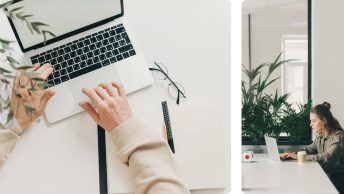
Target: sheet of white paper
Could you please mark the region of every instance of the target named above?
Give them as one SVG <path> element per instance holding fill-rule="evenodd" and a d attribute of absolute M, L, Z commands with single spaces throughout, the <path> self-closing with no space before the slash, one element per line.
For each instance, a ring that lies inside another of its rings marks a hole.
<path fill-rule="evenodd" d="M 226 188 L 226 176 L 225 178 L 226 166 L 225 129 L 223 118 L 220 109 L 205 107 L 182 110 L 170 110 L 170 116 L 175 148 L 175 156 L 181 170 L 184 179 L 191 190 L 205 189 Z M 107 137 L 106 145 L 107 153 L 108 185 L 108 189 L 109 193 L 129 193 L 133 191 L 134 186 L 132 182 L 126 165 L 120 162 L 116 155 L 116 148 L 112 140 Z M 146 112 L 136 114 L 147 126 L 161 129 L 163 122 L 162 110 Z"/>

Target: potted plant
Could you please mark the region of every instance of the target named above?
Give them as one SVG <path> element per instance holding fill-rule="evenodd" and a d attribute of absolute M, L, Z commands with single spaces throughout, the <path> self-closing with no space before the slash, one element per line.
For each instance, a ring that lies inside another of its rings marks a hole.
<path fill-rule="evenodd" d="M 300 102 L 298 105 L 298 109 L 293 108 L 292 104 L 288 103 L 289 93 L 279 95 L 277 89 L 274 95 L 265 93 L 265 89 L 280 78 L 271 78 L 272 73 L 283 64 L 293 61 L 293 59 L 287 60 L 280 60 L 282 54 L 281 52 L 272 63 L 264 63 L 254 68 L 251 67 L 247 68 L 243 65 L 243 74 L 248 78 L 248 82 L 242 81 L 242 139 L 244 144 L 263 144 L 264 136 L 267 135 L 274 137 L 280 140 L 280 133 L 286 133 L 289 141 L 300 141 L 307 135 L 307 131 L 309 128 L 309 115 L 312 104 L 310 100 L 303 106 Z M 263 70 L 267 68 L 267 73 L 264 75 Z"/>

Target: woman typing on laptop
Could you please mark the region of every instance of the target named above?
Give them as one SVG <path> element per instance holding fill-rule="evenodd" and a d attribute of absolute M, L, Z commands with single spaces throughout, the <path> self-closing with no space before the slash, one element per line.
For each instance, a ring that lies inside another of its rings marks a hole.
<path fill-rule="evenodd" d="M 317 135 L 313 143 L 307 146 L 302 147 L 300 151 L 306 151 L 307 155 L 306 159 L 312 161 L 318 162 L 329 176 L 332 182 L 340 193 L 344 193 L 344 133 L 343 129 L 336 118 L 334 118 L 330 110 L 330 104 L 326 102 L 322 103 L 324 104 L 319 104 L 311 109 L 310 118 L 310 125 L 314 131 Z M 283 154 L 280 157 L 298 159 L 297 153 L 287 152 Z"/>
<path fill-rule="evenodd" d="M 95 108 L 88 102 L 80 102 L 80 106 L 93 118 L 93 120 L 107 131 L 114 141 L 118 149 L 118 156 L 121 161 L 128 164 L 130 170 L 133 176 L 136 194 L 161 193 L 163 194 L 168 193 L 174 194 L 189 193 L 189 191 L 180 177 L 177 166 L 172 153 L 160 130 L 155 130 L 147 128 L 134 116 L 129 105 L 123 86 L 117 83 L 113 82 L 111 83 L 103 83 L 94 89 L 84 88 L 83 93 L 89 97 L 91 102 L 97 108 Z M 14 112 L 14 116 L 11 122 L 5 125 L 6 129 L 0 131 L 0 165 L 5 162 L 14 146 L 18 140 L 23 131 L 43 113 L 48 101 L 54 94 L 52 90 L 38 91 L 33 93 L 33 95 L 27 95 L 25 86 L 27 86 L 30 80 L 24 76 L 20 80 L 20 83 L 24 83 L 13 86 L 21 91 L 25 105 L 31 106 L 37 110 L 34 114 L 27 115 L 24 108 L 20 108 Z M 42 66 L 36 65 L 26 71 L 34 71 L 38 73 L 40 78 L 45 79 L 51 74 L 52 68 L 48 63 Z M 16 98 L 12 94 L 11 104 L 15 104 Z"/>

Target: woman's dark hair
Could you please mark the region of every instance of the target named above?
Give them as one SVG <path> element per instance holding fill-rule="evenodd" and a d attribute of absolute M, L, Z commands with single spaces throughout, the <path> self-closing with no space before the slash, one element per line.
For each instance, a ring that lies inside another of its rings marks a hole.
<path fill-rule="evenodd" d="M 343 130 L 343 129 L 337 119 L 333 117 L 333 116 L 330 110 L 331 106 L 330 103 L 326 102 L 317 105 L 312 108 L 310 112 L 316 114 L 324 123 L 325 128 L 331 131 Z"/>

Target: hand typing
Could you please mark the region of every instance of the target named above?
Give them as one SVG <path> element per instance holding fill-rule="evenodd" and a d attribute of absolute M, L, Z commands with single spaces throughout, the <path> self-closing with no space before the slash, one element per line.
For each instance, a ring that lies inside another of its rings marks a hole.
<path fill-rule="evenodd" d="M 83 101 L 78 104 L 93 118 L 96 123 L 109 132 L 133 116 L 132 111 L 130 107 L 126 96 L 125 91 L 122 85 L 115 82 L 111 83 L 102 83 L 97 87 L 93 89 L 83 88 L 82 92 L 90 98 L 91 102 L 96 107 L 94 107 L 88 102 Z"/>
<path fill-rule="evenodd" d="M 20 130 L 27 128 L 29 125 L 42 115 L 49 100 L 55 93 L 54 91 L 41 89 L 38 85 L 41 81 L 34 80 L 31 78 L 38 78 L 44 80 L 46 80 L 53 70 L 50 64 L 45 64 L 41 66 L 39 64 L 35 64 L 33 67 L 24 71 L 22 70 L 18 72 L 18 78 L 14 81 L 11 99 L 11 104 L 10 109 L 21 128 Z M 26 75 L 26 73 L 31 73 L 31 72 L 35 74 L 31 77 Z M 29 109 L 34 111 L 28 111 Z"/>

